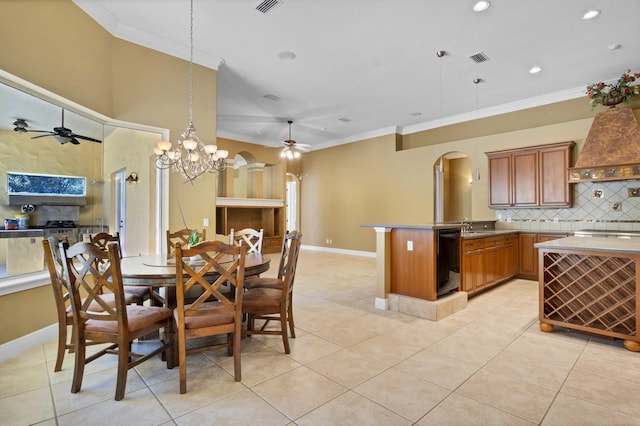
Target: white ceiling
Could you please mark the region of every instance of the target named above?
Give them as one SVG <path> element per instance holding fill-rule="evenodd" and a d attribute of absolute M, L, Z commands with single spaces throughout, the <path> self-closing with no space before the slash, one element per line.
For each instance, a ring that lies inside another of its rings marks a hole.
<path fill-rule="evenodd" d="M 471 11 L 475 0 L 286 0 L 266 15 L 255 10 L 261 0 L 194 0 L 194 62 L 218 70 L 218 136 L 275 146 L 288 137 L 287 119 L 293 120 L 292 137 L 300 143 L 310 144 L 316 149 L 395 132 L 403 134 L 478 117 L 584 96 L 585 85 L 600 80 L 616 79 L 627 69 L 640 72 L 640 0 L 492 0 L 490 9 L 481 13 Z M 185 59 L 189 58 L 189 0 L 73 0 L 83 10 L 116 37 Z M 600 16 L 588 22 L 580 18 L 589 9 L 601 10 Z M 482 51 L 490 60 L 477 64 L 469 57 Z M 294 52 L 294 60 L 283 60 L 278 57 L 281 52 Z M 535 76 L 527 72 L 535 64 L 544 70 Z M 264 98 L 267 94 L 279 97 L 278 102 Z M 195 124 L 204 118 L 194 111 Z M 436 54 L 440 49 L 448 53 L 441 59 Z M 482 78 L 482 83 L 474 85 L 473 78 Z M 195 92 L 194 98 L 208 94 Z"/>

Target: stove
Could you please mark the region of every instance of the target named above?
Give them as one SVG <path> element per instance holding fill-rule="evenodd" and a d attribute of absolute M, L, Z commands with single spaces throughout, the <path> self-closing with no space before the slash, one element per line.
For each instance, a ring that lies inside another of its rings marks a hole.
<path fill-rule="evenodd" d="M 43 237 L 46 239 L 52 236 L 62 240 L 66 240 L 70 244 L 74 244 L 79 241 L 79 233 L 77 224 L 73 221 L 69 220 L 48 220 L 43 227 Z"/>
<path fill-rule="evenodd" d="M 53 228 L 77 228 L 77 224 L 74 221 L 70 220 L 50 220 L 45 223 L 44 228 L 48 229 Z"/>

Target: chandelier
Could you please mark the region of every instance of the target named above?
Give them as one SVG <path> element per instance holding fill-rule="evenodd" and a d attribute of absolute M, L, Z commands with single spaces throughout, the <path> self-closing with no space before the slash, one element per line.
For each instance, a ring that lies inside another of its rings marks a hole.
<path fill-rule="evenodd" d="M 156 167 L 160 169 L 170 169 L 184 177 L 187 182 L 192 182 L 206 172 L 212 173 L 225 170 L 228 151 L 218 149 L 216 145 L 212 144 L 205 145 L 198 137 L 193 122 L 193 5 L 193 0 L 191 0 L 190 19 L 190 51 L 189 74 L 189 125 L 173 147 L 170 141 L 159 141 L 153 151 L 157 156 Z"/>

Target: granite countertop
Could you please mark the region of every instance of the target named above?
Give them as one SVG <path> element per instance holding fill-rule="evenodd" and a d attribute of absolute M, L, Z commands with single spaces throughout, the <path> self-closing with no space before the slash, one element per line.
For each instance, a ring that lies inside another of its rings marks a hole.
<path fill-rule="evenodd" d="M 463 224 L 457 223 L 427 223 L 425 224 L 367 224 L 362 224 L 361 227 L 377 227 L 386 228 L 409 229 L 450 229 L 461 228 Z"/>
<path fill-rule="evenodd" d="M 485 238 L 510 234 L 519 233 L 523 231 L 519 230 L 482 230 L 478 231 L 472 230 L 470 231 L 466 231 L 461 233 L 461 238 L 466 240 L 469 239 Z"/>
<path fill-rule="evenodd" d="M 572 236 L 533 244 L 536 248 L 565 250 L 586 251 L 606 252 L 613 253 L 640 254 L 640 239 L 636 238 L 625 239 L 619 238 L 588 238 Z"/>

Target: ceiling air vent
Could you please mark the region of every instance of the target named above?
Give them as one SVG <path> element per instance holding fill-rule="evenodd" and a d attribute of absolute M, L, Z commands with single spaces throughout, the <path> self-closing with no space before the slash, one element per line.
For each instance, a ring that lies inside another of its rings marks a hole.
<path fill-rule="evenodd" d="M 279 101 L 281 98 L 275 95 L 269 94 L 265 94 L 263 97 L 269 100 L 274 101 Z"/>
<path fill-rule="evenodd" d="M 266 14 L 272 11 L 280 5 L 282 4 L 282 0 L 265 0 L 261 2 L 261 3 L 257 5 L 255 9 L 259 12 Z"/>
<path fill-rule="evenodd" d="M 477 53 L 470 56 L 470 57 L 474 62 L 479 63 L 485 62 L 489 60 L 485 53 L 481 52 L 479 52 Z"/>

